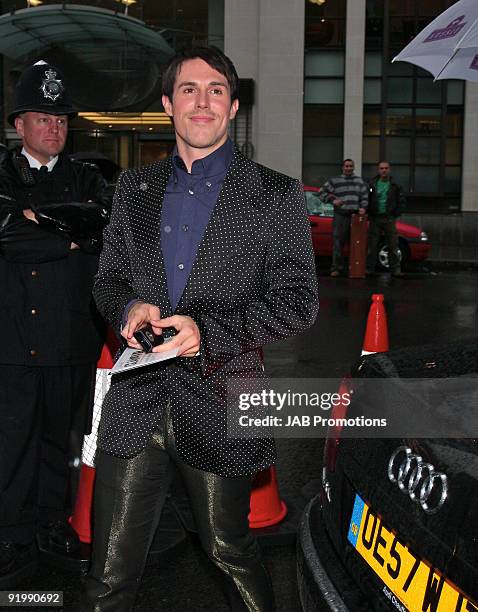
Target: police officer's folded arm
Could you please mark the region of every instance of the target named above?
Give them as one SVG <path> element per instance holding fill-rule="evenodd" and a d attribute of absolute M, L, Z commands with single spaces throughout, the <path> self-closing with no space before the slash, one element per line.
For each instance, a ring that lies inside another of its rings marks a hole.
<path fill-rule="evenodd" d="M 8 213 L 4 215 L 0 215 L 0 256 L 9 262 L 26 263 L 41 263 L 66 258 L 70 251 L 71 239 L 66 236 L 47 231 L 32 221 L 27 220 L 23 215 Z"/>
<path fill-rule="evenodd" d="M 51 202 L 43 203 L 34 206 L 35 217 L 41 227 L 45 229 L 70 238 L 73 243 L 88 253 L 98 253 L 101 248 L 101 240 L 102 232 L 109 219 L 109 210 L 104 206 L 91 201 L 89 202 L 77 202 L 59 203 Z"/>

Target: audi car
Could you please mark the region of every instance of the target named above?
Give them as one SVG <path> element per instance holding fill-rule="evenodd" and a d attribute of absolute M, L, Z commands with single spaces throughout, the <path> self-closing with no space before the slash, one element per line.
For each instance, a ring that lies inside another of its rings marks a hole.
<path fill-rule="evenodd" d="M 304 190 L 307 208 L 311 226 L 314 251 L 316 256 L 332 256 L 332 231 L 333 209 L 332 204 L 322 202 L 319 197 L 320 188 L 305 185 Z M 428 257 L 431 247 L 427 234 L 420 228 L 397 220 L 396 225 L 399 238 L 399 258 L 404 266 L 410 261 L 423 261 Z M 377 260 L 378 267 L 385 270 L 389 268 L 387 245 L 383 241 L 379 244 Z M 348 254 L 348 247 L 344 253 Z"/>
<path fill-rule="evenodd" d="M 302 516 L 298 536 L 297 571 L 301 604 L 305 612 L 329 611 L 354 612 L 388 611 L 413 612 L 476 612 L 478 608 L 478 444 L 476 437 L 476 411 L 478 383 L 478 339 L 444 346 L 411 348 L 363 357 L 354 373 L 355 380 L 380 381 L 384 382 L 399 381 L 454 385 L 455 393 L 446 399 L 448 412 L 440 410 L 443 392 L 427 405 L 430 411 L 428 423 L 435 437 L 426 437 L 426 429 L 415 438 L 415 421 L 422 419 L 425 401 L 417 395 L 407 416 L 401 412 L 402 397 L 387 392 L 378 399 L 371 395 L 340 409 L 342 417 L 351 418 L 366 405 L 375 403 L 382 415 L 391 414 L 402 429 L 411 433 L 410 437 L 355 439 L 345 437 L 343 428 L 335 427 L 326 439 L 320 493 L 310 501 Z M 461 420 L 466 434 L 461 437 L 452 437 L 453 426 Z M 463 421 L 465 404 L 473 409 Z"/>

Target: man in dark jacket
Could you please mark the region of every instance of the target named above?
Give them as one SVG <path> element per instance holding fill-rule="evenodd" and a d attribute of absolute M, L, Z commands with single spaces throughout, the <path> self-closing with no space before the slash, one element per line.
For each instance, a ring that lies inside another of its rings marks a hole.
<path fill-rule="evenodd" d="M 37 554 L 35 540 L 40 532 L 46 549 L 60 555 L 74 555 L 79 545 L 76 535 L 67 523 L 69 479 L 69 439 L 72 428 L 84 432 L 88 423 L 94 387 L 95 365 L 102 345 L 103 325 L 91 298 L 93 278 L 97 268 L 102 226 L 107 221 L 105 183 L 100 174 L 87 165 L 72 161 L 62 153 L 67 135 L 69 118 L 75 115 L 67 98 L 61 74 L 52 66 L 40 61 L 23 72 L 17 85 L 15 110 L 8 117 L 24 143 L 21 151 L 9 152 L 0 162 L 0 270 L 2 338 L 0 359 L 0 588 L 12 587 L 34 569 Z"/>
<path fill-rule="evenodd" d="M 398 251 L 398 236 L 396 228 L 396 220 L 400 215 L 405 205 L 405 198 L 401 187 L 394 182 L 390 175 L 390 163 L 382 160 L 378 165 L 378 174 L 369 184 L 369 203 L 368 207 L 369 223 L 369 238 L 367 262 L 367 273 L 371 275 L 375 273 L 378 243 L 383 233 L 388 249 L 390 271 L 396 277 L 402 276 Z"/>

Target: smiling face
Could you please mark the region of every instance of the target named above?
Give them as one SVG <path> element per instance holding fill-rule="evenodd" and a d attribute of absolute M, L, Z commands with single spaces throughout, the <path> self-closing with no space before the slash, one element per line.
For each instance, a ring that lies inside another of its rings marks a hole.
<path fill-rule="evenodd" d="M 226 77 L 214 69 L 201 59 L 198 58 L 184 61 L 178 70 L 173 91 L 172 100 L 163 94 L 162 101 L 166 112 L 174 121 L 178 151 L 185 164 L 189 168 L 194 160 L 205 157 L 221 146 L 226 141 L 229 122 L 235 117 L 239 104 L 237 99 L 231 102 L 230 88 Z"/>
<path fill-rule="evenodd" d="M 354 172 L 354 162 L 351 160 L 345 160 L 343 164 L 342 171 L 345 176 L 351 176 Z"/>
<path fill-rule="evenodd" d="M 15 126 L 18 134 L 22 139 L 25 150 L 42 164 L 46 165 L 51 158 L 59 154 L 63 149 L 65 145 L 68 129 L 68 115 L 53 115 L 45 113 L 35 112 L 29 112 L 23 113 L 15 119 Z"/>

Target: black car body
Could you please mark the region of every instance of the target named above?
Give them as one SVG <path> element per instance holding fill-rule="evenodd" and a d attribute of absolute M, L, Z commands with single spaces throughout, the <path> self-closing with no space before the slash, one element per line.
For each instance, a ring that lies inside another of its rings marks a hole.
<path fill-rule="evenodd" d="M 478 594 L 478 440 L 473 438 L 341 439 L 337 432 L 331 432 L 325 446 L 321 493 L 310 502 L 302 517 L 298 541 L 298 582 L 302 607 L 307 612 L 326 610 L 360 612 L 394 610 L 404 612 L 469 612 L 477 610 Z M 364 357 L 354 375 L 366 377 L 400 377 L 417 378 L 462 377 L 473 385 L 478 371 L 478 340 L 451 345 L 398 350 Z M 414 485 L 412 478 L 418 474 L 422 480 Z M 460 412 L 460 403 L 456 403 L 456 412 Z"/>

